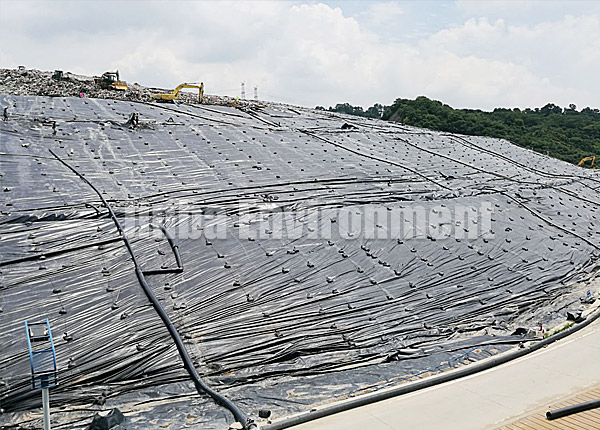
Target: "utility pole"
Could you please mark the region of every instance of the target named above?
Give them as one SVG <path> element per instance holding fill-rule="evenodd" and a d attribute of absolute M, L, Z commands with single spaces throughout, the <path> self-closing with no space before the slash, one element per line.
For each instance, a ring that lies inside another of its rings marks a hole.
<path fill-rule="evenodd" d="M 245 83 L 243 80 L 241 83 L 241 99 L 245 99 L 246 98 L 245 89 Z"/>
<path fill-rule="evenodd" d="M 43 415 L 43 426 L 44 430 L 51 430 L 50 417 L 49 394 L 49 389 L 49 387 L 42 388 L 42 393 Z"/>
<path fill-rule="evenodd" d="M 254 88 L 254 100 L 258 100 L 258 89 L 256 85 Z"/>

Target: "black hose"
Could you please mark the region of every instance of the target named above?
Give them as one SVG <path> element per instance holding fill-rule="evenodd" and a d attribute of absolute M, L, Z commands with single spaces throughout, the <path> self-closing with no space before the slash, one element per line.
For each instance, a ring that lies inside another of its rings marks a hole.
<path fill-rule="evenodd" d="M 179 249 L 178 245 L 175 243 L 172 237 L 164 225 L 161 225 L 161 229 L 167 240 L 174 254 L 174 255 L 176 262 L 177 268 L 182 270 L 183 272 L 183 264 L 180 256 Z"/>
<path fill-rule="evenodd" d="M 596 249 L 600 250 L 600 246 L 594 242 L 582 236 L 577 233 L 559 225 L 556 223 L 545 217 L 538 212 L 530 208 L 526 205 L 510 195 L 502 191 L 501 194 L 505 196 L 513 201 L 536 217 L 542 220 L 553 227 L 566 233 L 574 236 L 584 241 Z"/>
<path fill-rule="evenodd" d="M 49 152 L 59 161 L 91 187 L 101 200 L 107 209 L 129 252 L 134 265 L 137 278 L 142 288 L 166 327 L 174 341 L 183 363 L 184 367 L 192 379 L 196 388 L 199 393 L 203 392 L 209 395 L 214 400 L 217 405 L 225 407 L 234 415 L 235 419 L 243 425 L 245 429 L 251 430 L 257 428 L 256 424 L 235 406 L 232 402 L 209 387 L 203 382 L 197 373 L 180 337 L 176 329 L 173 325 L 168 315 L 159 302 L 145 278 L 144 274 L 132 248 L 131 244 L 124 231 L 119 221 L 111 207 L 96 187 L 74 168 L 69 165 L 50 149 Z M 169 241 L 170 236 L 166 235 Z"/>
<path fill-rule="evenodd" d="M 546 412 L 546 417 L 548 420 L 552 420 L 567 416 L 573 414 L 582 412 L 600 407 L 600 398 L 595 400 L 589 401 L 568 406 L 562 408 L 549 411 Z"/>
<path fill-rule="evenodd" d="M 474 147 L 483 152 L 491 154 L 508 162 L 512 164 L 533 172 L 540 175 L 549 177 L 569 179 L 573 177 L 576 177 L 580 179 L 588 179 L 594 182 L 599 182 L 597 179 L 590 177 L 578 175 L 567 175 L 555 174 L 539 170 L 518 162 L 508 157 L 484 147 L 478 145 L 458 135 L 444 134 L 442 135 L 445 136 L 456 141 L 462 141 L 458 143 L 464 146 L 469 146 Z M 510 144 L 520 146 L 516 144 L 507 140 Z"/>
<path fill-rule="evenodd" d="M 530 181 L 520 180 L 489 170 L 483 169 L 466 162 L 461 161 L 452 157 L 426 149 L 414 144 L 403 138 L 397 138 L 397 139 L 414 148 L 425 152 L 431 155 L 450 160 L 451 161 L 473 169 L 483 173 L 489 174 L 506 180 L 520 184 L 526 184 L 539 185 L 538 183 Z M 595 205 L 600 205 L 600 203 L 592 200 L 587 199 L 575 193 L 570 192 L 560 187 L 552 185 L 548 185 L 549 188 L 566 194 L 574 198 L 576 198 Z M 543 176 L 543 172 L 529 169 L 519 163 L 512 163 L 514 164 Z M 559 175 L 555 176 L 565 179 L 581 178 L 583 177 L 578 176 Z M 582 178 L 584 179 L 590 179 L 592 178 Z"/>
<path fill-rule="evenodd" d="M 325 138 L 319 136 L 312 132 L 302 129 L 298 129 L 298 131 L 303 133 L 341 149 L 352 153 L 359 156 L 384 163 L 396 166 L 409 171 L 414 174 L 438 186 L 439 187 L 448 191 L 452 191 L 452 188 L 448 187 L 425 175 L 416 170 L 399 163 L 393 161 L 386 158 L 377 157 L 373 155 L 368 155 L 356 150 L 349 148 Z"/>
<path fill-rule="evenodd" d="M 136 103 L 140 103 L 145 104 L 150 106 L 172 111 L 178 114 L 183 114 L 192 117 L 208 121 L 210 121 L 233 126 L 240 126 L 236 123 L 231 123 L 224 121 L 202 116 L 197 114 L 192 113 L 184 110 L 179 110 L 168 107 L 161 104 L 152 103 L 148 102 L 140 101 Z M 187 106 L 192 106 L 191 104 Z M 258 126 L 254 128 L 259 128 Z"/>
<path fill-rule="evenodd" d="M 182 273 L 184 269 L 180 255 L 178 246 L 168 232 L 165 226 L 161 224 L 161 230 L 167 239 L 169 246 L 170 246 L 175 258 L 177 267 L 175 268 L 170 268 L 150 270 L 143 270 L 143 275 L 158 275 L 156 274 Z"/>
<path fill-rule="evenodd" d="M 0 261 L 0 267 L 24 262 L 53 257 L 67 253 L 78 251 L 91 247 L 100 246 L 113 243 L 121 240 L 121 238 L 113 238 L 100 241 L 89 243 L 82 245 L 64 249 L 53 251 L 49 251 L 44 253 L 23 257 L 16 259 L 4 261 Z"/>
<path fill-rule="evenodd" d="M 450 372 L 443 373 L 409 384 L 403 385 L 350 399 L 339 403 L 306 412 L 263 426 L 261 430 L 279 430 L 287 428 L 327 416 L 413 392 L 451 381 L 483 371 L 521 357 L 547 346 L 552 343 L 578 331 L 587 326 L 600 317 L 600 308 L 582 322 L 533 344 L 505 354 L 498 355 L 487 360 L 474 363 Z"/>

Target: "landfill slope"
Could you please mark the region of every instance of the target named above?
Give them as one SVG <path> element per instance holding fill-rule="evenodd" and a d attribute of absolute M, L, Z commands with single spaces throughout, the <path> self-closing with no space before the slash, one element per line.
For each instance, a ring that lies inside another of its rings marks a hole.
<path fill-rule="evenodd" d="M 205 381 L 254 417 L 260 408 L 271 409 L 274 418 L 311 409 L 314 405 L 421 377 L 499 353 L 542 335 L 535 328 L 556 325 L 598 295 L 589 282 L 598 274 L 600 175 L 492 138 L 451 135 L 379 121 L 271 104 L 240 108 L 191 104 L 157 104 L 140 101 L 2 94 L 0 106 L 9 106 L 9 121 L 0 121 L 0 331 L 0 423 L 28 426 L 39 422 L 40 393 L 31 391 L 23 321 L 49 318 L 56 342 L 60 385 L 51 391 L 56 420 L 72 428 L 86 427 L 95 411 L 118 406 L 130 420 L 127 428 L 148 428 L 148 423 L 174 429 L 195 425 L 214 429 L 226 428 L 232 417 L 206 396 L 197 395 L 166 327 L 142 290 L 122 236 L 126 236 L 144 271 L 157 271 L 145 277 L 181 337 L 197 371 Z M 164 226 L 180 253 L 183 272 L 162 272 L 176 266 L 174 249 L 160 227 Z M 89 183 L 99 191 L 125 229 L 120 235 L 107 209 Z M 133 112 L 139 113 L 139 124 L 126 123 Z"/>

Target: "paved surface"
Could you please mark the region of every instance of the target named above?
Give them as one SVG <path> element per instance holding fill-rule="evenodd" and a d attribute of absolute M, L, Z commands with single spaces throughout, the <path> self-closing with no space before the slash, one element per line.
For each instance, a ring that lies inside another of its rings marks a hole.
<path fill-rule="evenodd" d="M 571 337 L 555 343 L 546 348 L 516 360 L 472 376 L 413 393 L 337 414 L 294 427 L 295 430 L 348 430 L 429 429 L 436 430 L 443 429 L 478 430 L 496 428 L 511 422 L 517 417 L 552 404 L 566 396 L 574 395 L 600 383 L 600 319 Z"/>
<path fill-rule="evenodd" d="M 600 429 L 600 408 L 586 411 L 550 421 L 545 418 L 545 413 L 550 410 L 553 410 L 568 406 L 593 400 L 600 399 L 600 385 L 596 385 L 593 389 L 581 392 L 575 396 L 570 397 L 556 402 L 546 407 L 541 408 L 498 429 L 499 430 L 573 430 Z"/>

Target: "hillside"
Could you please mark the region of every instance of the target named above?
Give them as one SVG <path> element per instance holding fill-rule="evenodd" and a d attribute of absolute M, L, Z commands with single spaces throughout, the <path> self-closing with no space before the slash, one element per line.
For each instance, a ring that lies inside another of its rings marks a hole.
<path fill-rule="evenodd" d="M 0 86 L 0 106 L 8 107 L 8 119 L 0 122 L 0 331 L 0 423 L 9 428 L 39 428 L 40 393 L 31 390 L 23 321 L 49 318 L 58 355 L 59 386 L 52 389 L 53 420 L 63 428 L 86 429 L 94 412 L 117 407 L 127 416 L 127 429 L 170 428 L 228 429 L 232 414 L 209 398 L 191 378 L 192 372 L 262 425 L 257 410 L 270 409 L 273 420 L 363 393 L 373 392 L 471 363 L 541 339 L 540 322 L 547 329 L 567 322 L 568 312 L 577 314 L 599 295 L 593 278 L 599 274 L 599 174 L 496 139 L 433 131 L 392 122 L 274 104 L 237 105 L 161 104 L 147 101 L 76 95 L 17 95 Z M 137 111 L 140 123 L 127 121 Z"/>

